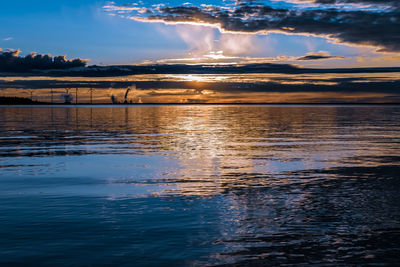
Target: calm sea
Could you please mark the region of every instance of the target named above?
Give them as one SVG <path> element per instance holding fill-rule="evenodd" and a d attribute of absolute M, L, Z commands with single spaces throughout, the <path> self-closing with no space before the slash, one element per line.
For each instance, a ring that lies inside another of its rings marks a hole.
<path fill-rule="evenodd" d="M 338 265 L 394 265 L 399 263 L 400 243 L 400 106 L 301 106 L 225 105 L 171 106 L 0 107 L 0 265 L 58 265 L 195 266 L 228 264 L 247 265 L 309 264 Z"/>

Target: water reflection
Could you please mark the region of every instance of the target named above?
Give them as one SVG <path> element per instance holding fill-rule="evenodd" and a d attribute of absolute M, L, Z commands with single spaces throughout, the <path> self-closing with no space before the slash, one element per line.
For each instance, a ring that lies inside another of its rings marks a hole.
<path fill-rule="evenodd" d="M 60 217 L 49 219 L 59 223 L 67 217 L 105 231 L 103 252 L 120 265 L 135 260 L 141 265 L 158 265 L 166 262 L 179 265 L 228 264 L 361 264 L 396 263 L 400 237 L 399 177 L 400 109 L 395 106 L 146 106 L 124 107 L 2 107 L 0 114 L 0 179 L 3 203 L 0 207 L 3 212 L 0 221 L 9 232 L 15 231 L 22 224 L 7 216 L 11 205 L 18 207 L 22 216 L 28 221 L 35 218 L 41 222 L 40 212 L 53 212 Z M 83 244 L 87 252 L 93 251 L 87 247 L 99 237 L 95 230 L 86 229 Z M 61 241 L 70 254 L 76 247 L 76 241 L 70 242 L 59 231 Z M 31 231 L 41 231 L 44 236 L 50 235 L 49 229 L 41 223 L 31 227 Z M 70 200 L 77 209 L 66 212 L 62 209 Z M 13 258 L 14 252 L 7 251 L 8 262 L 21 263 Z M 84 255 L 79 254 L 79 263 L 93 263 Z M 35 239 L 30 232 L 23 231 L 22 236 L 27 240 Z M 158 257 L 149 257 L 154 249 L 161 250 Z M 127 257 L 123 260 L 115 255 L 115 249 Z M 18 234 L 9 234 L 9 240 L 18 240 Z M 43 260 L 43 252 L 37 250 L 35 256 Z M 47 199 L 52 199 L 54 206 L 46 206 Z M 47 258 L 44 262 L 53 264 L 57 262 Z M 49 252 L 55 253 L 54 247 L 48 247 Z M 87 214 L 79 220 L 80 214 Z"/>
<path fill-rule="evenodd" d="M 93 108 L 49 107 L 35 108 L 21 107 L 3 108 L 3 117 L 0 155 L 9 159 L 15 157 L 40 157 L 56 155 L 107 155 L 111 154 L 130 155 L 161 155 L 174 160 L 179 166 L 170 173 L 166 172 L 160 177 L 150 177 L 149 183 L 178 183 L 178 194 L 218 194 L 227 189 L 241 188 L 243 186 L 264 186 L 291 181 L 297 177 L 286 174 L 296 171 L 323 169 L 356 164 L 373 166 L 381 165 L 380 158 L 387 155 L 398 156 L 399 125 L 392 122 L 393 115 L 397 115 L 397 108 L 365 107 L 277 107 L 255 106 L 141 106 L 143 107 Z M 51 158 L 47 159 L 51 169 Z"/>

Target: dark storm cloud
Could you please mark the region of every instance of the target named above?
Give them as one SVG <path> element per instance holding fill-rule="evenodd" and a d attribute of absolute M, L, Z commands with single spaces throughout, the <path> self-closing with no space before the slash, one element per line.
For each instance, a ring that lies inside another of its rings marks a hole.
<path fill-rule="evenodd" d="M 400 7 L 400 2 L 397 0 L 315 0 L 314 3 L 323 4 L 331 4 L 329 5 L 336 4 L 361 4 L 376 5 L 380 5 L 396 8 Z"/>
<path fill-rule="evenodd" d="M 396 0 L 281 0 L 285 2 L 296 3 L 311 3 L 321 5 L 328 5 L 349 4 L 358 4 L 365 5 L 382 6 L 390 8 L 395 9 L 400 7 L 400 1 Z M 235 2 L 239 5 L 250 4 L 256 1 L 252 0 L 239 0 Z"/>
<path fill-rule="evenodd" d="M 387 73 L 400 72 L 400 67 L 387 67 L 365 68 L 337 68 L 323 69 L 301 68 L 293 65 L 287 64 L 261 63 L 257 63 L 253 64 L 231 65 L 195 65 L 173 64 L 139 65 L 103 66 L 98 66 L 94 65 L 83 68 L 64 70 L 54 70 L 46 71 L 46 76 L 53 77 L 109 77 L 133 75 L 144 74 L 233 74 L 256 73 L 268 73 L 291 74 L 322 73 L 320 74 L 337 73 L 351 73 L 355 74 L 360 73 Z M 34 71 L 35 74 L 42 75 L 42 71 Z M 7 73 L 0 74 L 0 83 L 1 81 L 1 76 L 7 76 Z M 313 55 L 311 53 L 305 56 Z"/>
<path fill-rule="evenodd" d="M 314 53 L 316 54 L 308 54 L 308 55 L 297 58 L 296 60 L 320 60 L 337 59 L 343 59 L 346 57 L 340 56 L 333 56 L 322 54 Z"/>
<path fill-rule="evenodd" d="M 343 10 L 332 8 L 323 8 L 323 5 L 315 9 L 289 9 L 275 8 L 268 6 L 259 4 L 241 3 L 233 8 L 229 9 L 223 9 L 220 7 L 201 7 L 189 6 L 167 7 L 153 10 L 154 15 L 145 17 L 148 20 L 159 20 L 167 22 L 197 22 L 213 24 L 219 24 L 222 29 L 227 31 L 240 32 L 281 31 L 291 34 L 309 34 L 325 36 L 336 39 L 340 42 L 345 42 L 360 45 L 369 45 L 378 47 L 381 52 L 400 52 L 400 9 L 395 8 L 400 1 L 372 1 L 362 0 L 354 1 L 346 0 L 346 2 L 357 3 L 384 3 L 392 8 L 384 11 L 356 10 Z M 336 3 L 340 0 L 318 0 L 319 3 Z"/>
<path fill-rule="evenodd" d="M 12 50 L 2 51 L 0 48 L 0 71 L 7 72 L 16 72 L 27 71 L 37 69 L 41 70 L 54 69 L 65 69 L 77 67 L 84 67 L 88 61 L 79 58 L 75 59 L 68 60 L 65 56 L 57 56 L 53 57 L 50 55 L 44 55 L 32 53 L 24 57 L 19 56 L 21 50 Z"/>

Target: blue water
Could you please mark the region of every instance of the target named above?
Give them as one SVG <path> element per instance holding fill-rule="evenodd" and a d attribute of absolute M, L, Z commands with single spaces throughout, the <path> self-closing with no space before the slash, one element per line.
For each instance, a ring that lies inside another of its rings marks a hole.
<path fill-rule="evenodd" d="M 304 265 L 315 264 L 332 265 L 396 265 L 400 251 L 400 106 L 272 106 L 196 105 L 190 106 L 117 106 L 0 107 L 0 265 L 86 266 L 91 265 L 160 266 L 249 265 Z"/>

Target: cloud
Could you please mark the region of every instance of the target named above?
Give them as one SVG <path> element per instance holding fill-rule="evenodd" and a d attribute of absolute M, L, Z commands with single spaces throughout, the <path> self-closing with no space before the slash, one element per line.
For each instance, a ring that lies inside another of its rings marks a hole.
<path fill-rule="evenodd" d="M 366 46 L 375 46 L 379 52 L 400 52 L 400 14 L 399 1 L 369 0 L 297 0 L 291 2 L 302 3 L 313 3 L 318 6 L 311 8 L 278 8 L 249 1 L 241 1 L 229 9 L 222 6 L 165 6 L 154 8 L 149 12 L 145 14 L 136 13 L 128 18 L 141 21 L 170 23 L 175 24 L 196 24 L 213 26 L 219 28 L 222 32 L 251 33 L 259 33 L 278 32 L 288 34 L 314 35 L 329 38 L 341 43 Z M 352 10 L 328 7 L 324 5 L 334 5 L 340 3 L 365 4 L 371 6 L 385 5 L 385 9 L 368 10 L 360 9 Z"/>
<path fill-rule="evenodd" d="M 230 55 L 235 55 L 244 54 L 250 51 L 254 52 L 255 51 L 259 50 L 259 46 L 258 48 L 254 43 L 254 39 L 253 41 L 254 36 L 249 34 L 244 35 L 242 34 L 238 34 L 226 33 L 221 35 L 221 37 L 219 41 L 219 45 L 218 49 L 221 50 Z"/>
<path fill-rule="evenodd" d="M 208 52 L 213 50 L 215 45 L 214 42 L 215 37 L 213 30 L 207 27 L 195 26 L 197 27 L 188 27 L 185 25 L 178 25 L 177 32 L 180 38 L 189 46 L 190 52 L 196 55 L 200 55 Z M 193 37 L 196 36 L 196 38 Z"/>
<path fill-rule="evenodd" d="M 211 29 L 210 27 L 200 26 L 176 25 L 177 33 L 182 40 L 188 45 L 190 55 L 199 56 L 203 56 L 207 54 L 217 53 L 219 51 L 224 51 L 225 54 L 230 55 L 238 55 L 243 54 L 249 51 L 257 51 L 259 48 L 254 43 L 254 36 L 250 34 L 242 34 L 224 33 L 218 36 L 215 32 L 215 29 Z"/>
<path fill-rule="evenodd" d="M 308 0 L 301 0 L 299 1 L 310 2 L 314 2 L 314 3 L 326 5 L 326 4 L 330 5 L 341 4 L 355 4 L 374 5 L 379 5 L 389 7 L 393 9 L 396 9 L 400 7 L 400 2 L 397 0 L 316 0 L 312 1 Z"/>
<path fill-rule="evenodd" d="M 6 37 L 8 38 L 4 38 L 3 41 L 9 41 L 13 39 L 12 37 Z"/>
<path fill-rule="evenodd" d="M 350 57 L 336 56 L 331 56 L 328 52 L 322 51 L 316 53 L 312 52 L 308 53 L 304 56 L 299 57 L 289 56 L 265 57 L 237 56 L 224 55 L 224 51 L 220 50 L 221 51 L 212 51 L 206 54 L 199 55 L 195 55 L 191 54 L 185 57 L 173 58 L 162 59 L 154 61 L 146 61 L 142 63 L 143 65 L 156 64 L 179 64 L 202 65 L 219 65 L 223 66 L 234 65 L 257 64 L 268 63 L 277 62 L 275 63 L 280 63 L 299 64 L 295 61 L 329 60 L 350 59 Z M 396 59 L 399 57 L 387 56 L 391 59 Z"/>
<path fill-rule="evenodd" d="M 108 11 L 117 11 L 117 13 L 125 13 L 131 11 L 136 11 L 139 13 L 151 13 L 152 11 L 144 7 L 129 6 L 127 5 L 119 6 L 111 5 L 107 5 L 102 7 Z"/>
<path fill-rule="evenodd" d="M 77 67 L 85 67 L 88 60 L 78 58 L 74 59 L 67 59 L 66 56 L 57 56 L 53 57 L 50 55 L 43 55 L 35 53 L 32 53 L 24 57 L 19 56 L 21 50 L 9 50 L 3 51 L 0 47 L 0 71 L 9 72 L 16 72 L 27 71 L 37 69 L 43 70 L 52 69 L 65 69 Z"/>
<path fill-rule="evenodd" d="M 322 51 L 321 51 L 317 53 L 310 52 L 312 53 L 307 53 L 307 55 L 298 58 L 295 60 L 320 60 L 337 59 L 343 59 L 346 57 L 340 56 L 330 56 L 329 53 Z"/>

